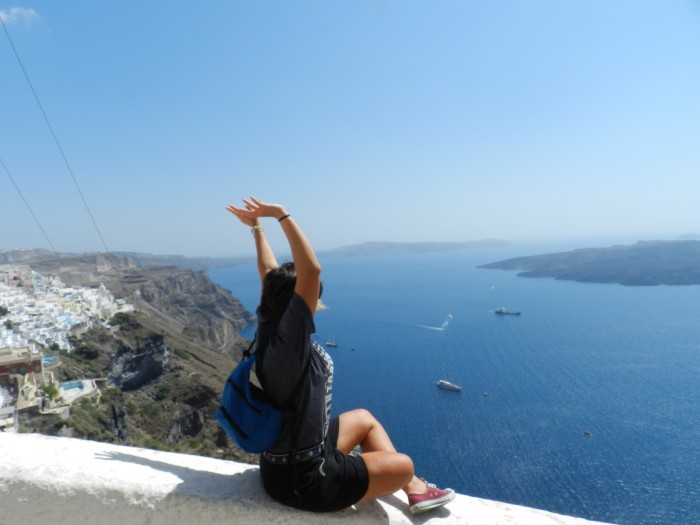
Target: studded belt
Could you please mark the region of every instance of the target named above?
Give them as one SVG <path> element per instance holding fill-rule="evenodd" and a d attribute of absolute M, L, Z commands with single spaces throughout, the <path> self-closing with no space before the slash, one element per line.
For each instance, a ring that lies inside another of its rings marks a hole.
<path fill-rule="evenodd" d="M 295 453 L 286 453 L 280 454 L 268 452 L 264 452 L 264 457 L 269 463 L 276 464 L 290 464 L 320 456 L 324 448 L 324 442 L 321 442 L 319 445 L 299 451 Z"/>

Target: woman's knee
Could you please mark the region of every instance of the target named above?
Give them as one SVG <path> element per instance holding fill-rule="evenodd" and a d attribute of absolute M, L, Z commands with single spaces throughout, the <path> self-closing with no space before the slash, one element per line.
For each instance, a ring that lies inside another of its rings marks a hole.
<path fill-rule="evenodd" d="M 410 480 L 414 474 L 414 465 L 412 460 L 408 455 L 397 452 L 389 452 L 379 451 L 377 452 L 362 453 L 362 457 L 371 475 L 387 476 L 391 476 L 399 478 L 408 477 Z"/>
<path fill-rule="evenodd" d="M 414 473 L 414 466 L 410 457 L 404 454 L 395 452 L 376 452 L 372 453 L 361 454 L 367 468 L 369 476 L 369 487 L 364 499 L 370 499 L 385 495 L 390 494 L 404 487 L 413 479 Z"/>
<path fill-rule="evenodd" d="M 355 428 L 361 428 L 366 430 L 364 431 L 368 431 L 378 423 L 377 419 L 366 409 L 355 409 L 341 415 L 341 422 L 344 420 Z"/>
<path fill-rule="evenodd" d="M 347 412 L 342 415 L 347 415 L 355 419 L 366 420 L 370 419 L 374 420 L 374 417 L 369 410 L 362 408 L 357 408 L 359 409 L 354 409 Z"/>
<path fill-rule="evenodd" d="M 397 466 L 398 470 L 406 479 L 406 483 L 412 479 L 415 473 L 414 466 L 412 459 L 408 455 L 401 453 L 397 453 Z"/>

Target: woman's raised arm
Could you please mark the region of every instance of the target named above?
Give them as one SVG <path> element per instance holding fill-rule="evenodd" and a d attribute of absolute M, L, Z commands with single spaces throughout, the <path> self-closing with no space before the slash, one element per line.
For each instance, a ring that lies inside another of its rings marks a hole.
<path fill-rule="evenodd" d="M 272 250 L 264 234 L 264 230 L 260 224 L 258 218 L 245 216 L 242 212 L 245 211 L 230 205 L 226 208 L 241 221 L 245 225 L 251 227 L 251 231 L 255 241 L 257 258 L 257 267 L 261 281 L 261 285 L 267 273 L 279 266 Z"/>
<path fill-rule="evenodd" d="M 286 236 L 290 246 L 297 276 L 295 291 L 304 301 L 314 316 L 318 302 L 320 290 L 320 278 L 321 268 L 317 258 L 307 238 L 291 216 L 284 207 L 278 204 L 269 204 L 251 196 L 250 200 L 244 199 L 245 209 L 239 209 L 229 205 L 229 210 L 242 220 L 256 220 L 260 217 L 272 217 L 278 220 Z"/>

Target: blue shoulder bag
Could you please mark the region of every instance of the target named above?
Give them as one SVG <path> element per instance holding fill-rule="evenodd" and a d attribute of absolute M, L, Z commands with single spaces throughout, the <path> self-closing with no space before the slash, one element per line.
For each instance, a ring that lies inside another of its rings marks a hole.
<path fill-rule="evenodd" d="M 221 427 L 235 443 L 239 448 L 252 453 L 260 453 L 271 449 L 279 439 L 281 433 L 285 409 L 276 406 L 263 390 L 250 382 L 250 371 L 255 362 L 256 355 L 250 351 L 255 342 L 243 353 L 243 357 L 228 378 L 225 384 L 220 406 L 216 412 L 215 417 Z M 304 371 L 290 398 L 291 402 L 295 399 L 306 375 Z"/>

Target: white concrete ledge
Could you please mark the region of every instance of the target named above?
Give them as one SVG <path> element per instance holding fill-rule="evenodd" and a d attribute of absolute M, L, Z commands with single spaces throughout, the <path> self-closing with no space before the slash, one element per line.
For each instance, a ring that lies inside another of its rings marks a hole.
<path fill-rule="evenodd" d="M 104 525 L 252 524 L 383 524 L 387 525 L 412 523 L 488 525 L 585 525 L 593 522 L 533 509 L 460 495 L 447 506 L 423 515 L 411 516 L 402 492 L 372 503 L 330 514 L 314 514 L 284 507 L 271 500 L 263 490 L 257 467 L 209 458 L 119 446 L 82 440 L 0 432 L 0 515 L 2 523 L 54 525 L 92 523 Z"/>

